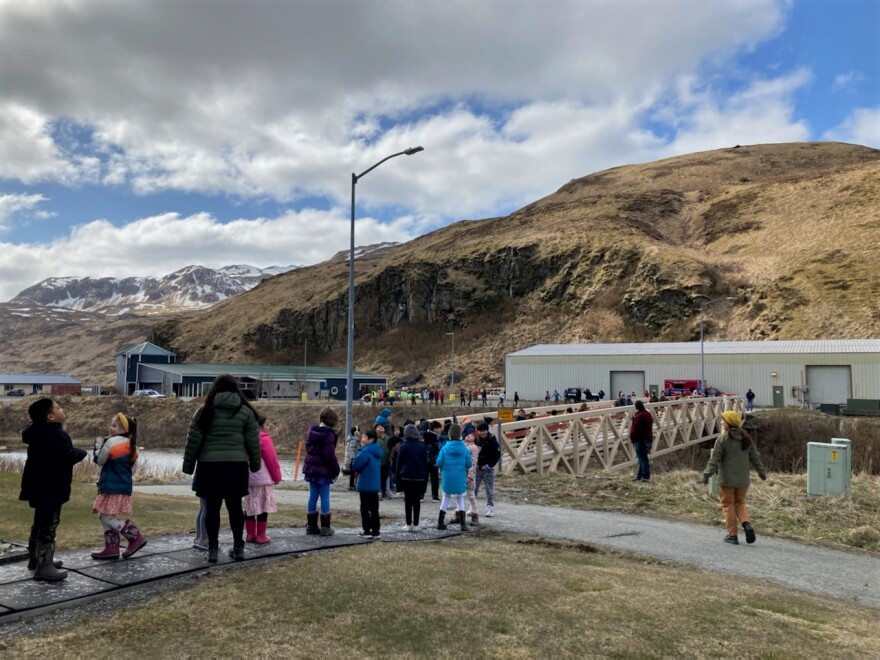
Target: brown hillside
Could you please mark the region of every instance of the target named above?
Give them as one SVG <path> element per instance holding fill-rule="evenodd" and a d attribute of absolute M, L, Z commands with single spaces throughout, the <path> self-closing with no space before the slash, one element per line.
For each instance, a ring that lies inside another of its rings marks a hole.
<path fill-rule="evenodd" d="M 880 313 L 872 295 L 880 283 L 880 150 L 838 143 L 800 143 L 739 147 L 672 158 L 648 164 L 620 167 L 573 180 L 553 194 L 503 218 L 459 222 L 388 250 L 378 258 L 356 262 L 356 367 L 395 375 L 422 374 L 424 383 L 439 384 L 448 375 L 450 352 L 449 330 L 456 331 L 456 380 L 474 384 L 501 380 L 504 353 L 542 342 L 688 341 L 697 337 L 699 296 L 737 296 L 738 304 L 713 306 L 706 327 L 709 340 L 867 337 L 880 335 Z M 308 338 L 309 362 L 345 364 L 347 263 L 332 262 L 301 269 L 274 278 L 192 320 L 166 323 L 156 329 L 158 338 L 193 361 L 301 361 L 304 340 Z"/>

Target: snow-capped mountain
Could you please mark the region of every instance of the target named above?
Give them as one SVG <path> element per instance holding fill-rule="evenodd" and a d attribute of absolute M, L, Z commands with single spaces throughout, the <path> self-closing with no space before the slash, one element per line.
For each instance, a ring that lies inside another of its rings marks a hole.
<path fill-rule="evenodd" d="M 186 308 L 204 308 L 253 288 L 266 278 L 297 268 L 295 266 L 281 267 L 277 266 L 261 269 L 246 265 L 233 265 L 214 270 L 193 264 L 160 278 L 145 277 L 111 278 L 71 277 L 49 278 L 20 292 L 10 303 L 20 305 L 31 304 L 110 314 L 120 314 L 128 312 L 150 313 Z"/>

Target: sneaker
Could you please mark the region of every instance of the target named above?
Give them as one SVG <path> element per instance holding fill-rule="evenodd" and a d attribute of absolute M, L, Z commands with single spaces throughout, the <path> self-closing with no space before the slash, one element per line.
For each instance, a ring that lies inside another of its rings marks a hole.
<path fill-rule="evenodd" d="M 747 544 L 753 544 L 756 540 L 756 534 L 753 528 L 749 522 L 744 522 L 742 525 L 745 532 L 745 536 Z"/>
<path fill-rule="evenodd" d="M 412 524 L 411 527 L 410 532 L 419 532 L 420 530 L 420 528 L 418 524 Z"/>
<path fill-rule="evenodd" d="M 487 508 L 486 513 L 486 517 L 494 517 L 494 506 L 489 505 Z"/>
<path fill-rule="evenodd" d="M 433 497 L 432 500 L 432 502 L 439 502 L 441 501 L 440 498 Z"/>
<path fill-rule="evenodd" d="M 380 533 L 374 533 L 371 538 L 375 541 L 377 540 L 381 540 L 381 536 Z"/>
<path fill-rule="evenodd" d="M 193 542 L 193 548 L 200 550 L 208 550 L 209 548 L 207 539 L 196 538 Z"/>
<path fill-rule="evenodd" d="M 739 544 L 738 537 L 735 535 L 728 535 L 723 538 L 725 543 L 734 544 L 732 545 L 737 545 Z"/>
<path fill-rule="evenodd" d="M 358 534 L 358 537 L 366 539 L 372 539 L 372 534 L 368 532 L 362 532 Z"/>

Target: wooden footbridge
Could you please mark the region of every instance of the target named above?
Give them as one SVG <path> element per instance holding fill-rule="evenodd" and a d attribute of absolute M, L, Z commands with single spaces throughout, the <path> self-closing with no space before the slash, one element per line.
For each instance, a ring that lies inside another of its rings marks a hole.
<path fill-rule="evenodd" d="M 501 472 L 506 475 L 515 474 L 565 472 L 581 476 L 588 468 L 598 468 L 610 473 L 636 465 L 636 456 L 628 435 L 635 406 L 616 407 L 612 401 L 586 404 L 587 409 L 565 414 L 550 414 L 559 410 L 560 405 L 526 409 L 527 414 L 536 413 L 533 419 L 501 423 L 499 439 L 502 450 Z M 644 404 L 654 418 L 654 440 L 651 457 L 665 455 L 716 438 L 721 430 L 721 414 L 727 410 L 734 410 L 744 416 L 745 399 L 730 397 L 694 398 Z M 497 419 L 497 412 L 487 413 Z M 473 417 L 479 419 L 483 415 L 479 413 Z"/>

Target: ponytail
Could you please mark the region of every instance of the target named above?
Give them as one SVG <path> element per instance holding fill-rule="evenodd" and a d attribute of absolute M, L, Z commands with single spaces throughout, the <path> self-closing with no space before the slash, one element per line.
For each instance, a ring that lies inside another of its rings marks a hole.
<path fill-rule="evenodd" d="M 137 453 L 137 418 L 125 415 L 128 425 L 128 430 L 125 435 L 128 438 L 130 446 L 129 453 L 129 458 L 132 463 L 135 461 Z"/>

